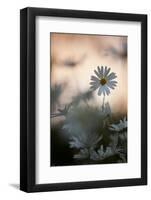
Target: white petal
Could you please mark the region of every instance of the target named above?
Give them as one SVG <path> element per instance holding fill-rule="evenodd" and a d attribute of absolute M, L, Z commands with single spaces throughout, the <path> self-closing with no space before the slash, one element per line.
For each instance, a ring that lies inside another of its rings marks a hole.
<path fill-rule="evenodd" d="M 117 84 L 110 81 L 108 81 L 107 84 L 113 87 L 116 87 L 117 85 Z"/>
<path fill-rule="evenodd" d="M 111 83 L 110 81 L 107 83 L 108 87 L 111 87 L 109 88 L 113 87 L 113 90 L 117 85 L 115 83 Z"/>
<path fill-rule="evenodd" d="M 99 83 L 93 81 L 89 83 L 91 84 L 89 85 L 95 85 Z"/>
<path fill-rule="evenodd" d="M 99 79 L 95 76 L 91 76 L 91 80 L 98 82 L 99 82 Z"/>
<path fill-rule="evenodd" d="M 112 84 L 117 84 L 117 81 L 109 81 L 111 80 L 107 81 L 110 82 Z"/>
<path fill-rule="evenodd" d="M 107 86 L 107 85 L 104 86 L 106 94 L 109 95 L 110 93 L 110 91 L 108 87 Z"/>
<path fill-rule="evenodd" d="M 104 78 L 107 71 L 107 66 L 105 66 L 103 74 Z"/>
<path fill-rule="evenodd" d="M 109 82 L 107 82 L 107 86 L 111 88 L 112 89 L 116 88 L 113 86 L 117 86 L 115 85 L 114 85 Z"/>
<path fill-rule="evenodd" d="M 99 87 L 100 85 L 100 83 L 98 82 L 90 82 L 90 83 L 91 86 L 95 86 Z"/>
<path fill-rule="evenodd" d="M 101 70 L 99 66 L 98 65 L 98 71 L 100 75 L 100 78 L 103 78 L 103 66 L 101 66 Z"/>
<path fill-rule="evenodd" d="M 103 76 L 103 66 L 101 66 L 101 71 L 100 72 L 102 78 Z"/>
<path fill-rule="evenodd" d="M 98 94 L 100 97 L 103 92 L 104 90 L 104 87 L 102 86 L 100 86 L 98 92 Z"/>
<path fill-rule="evenodd" d="M 99 87 L 99 86 L 100 85 L 94 85 L 89 88 L 95 90 Z"/>
<path fill-rule="evenodd" d="M 111 69 L 112 68 L 108 68 L 106 71 L 106 74 L 105 72 L 104 77 L 106 77 L 109 73 Z"/>
<path fill-rule="evenodd" d="M 98 65 L 97 69 L 99 73 L 100 74 L 101 74 L 101 70 L 99 66 Z"/>
<path fill-rule="evenodd" d="M 95 69 L 94 72 L 99 79 L 100 77 L 99 71 L 98 73 Z"/>
<path fill-rule="evenodd" d="M 105 87 L 103 86 L 101 86 L 98 91 L 98 95 L 101 96 L 102 92 L 105 97 Z"/>
<path fill-rule="evenodd" d="M 116 78 L 117 77 L 115 73 L 111 72 L 113 73 L 109 74 L 106 78 L 108 79 L 106 80 L 111 80 Z"/>

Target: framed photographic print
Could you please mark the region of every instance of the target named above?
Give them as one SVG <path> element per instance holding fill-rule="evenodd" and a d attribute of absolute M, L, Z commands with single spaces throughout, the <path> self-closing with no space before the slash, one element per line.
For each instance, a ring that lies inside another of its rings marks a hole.
<path fill-rule="evenodd" d="M 147 185 L 147 16 L 142 14 L 133 14 L 85 11 L 38 8 L 26 8 L 21 10 L 20 15 L 20 120 L 20 189 L 27 192 L 33 192 L 78 189 L 128 186 L 137 185 Z"/>

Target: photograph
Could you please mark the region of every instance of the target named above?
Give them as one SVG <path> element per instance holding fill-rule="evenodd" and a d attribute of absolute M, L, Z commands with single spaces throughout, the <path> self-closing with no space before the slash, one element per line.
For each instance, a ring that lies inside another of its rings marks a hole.
<path fill-rule="evenodd" d="M 147 185 L 147 65 L 147 15 L 143 14 L 78 10 L 28 7 L 21 9 L 20 16 L 21 21 L 20 34 L 20 113 L 20 190 L 27 192 L 38 192 L 102 188 Z"/>
<path fill-rule="evenodd" d="M 86 34 L 72 33 L 50 32 L 50 117 L 50 167 L 95 164 L 103 164 L 126 163 L 128 162 L 128 144 L 127 140 L 128 136 L 128 119 L 127 115 L 128 111 L 128 69 L 127 46 L 128 35 L 104 35 Z"/>

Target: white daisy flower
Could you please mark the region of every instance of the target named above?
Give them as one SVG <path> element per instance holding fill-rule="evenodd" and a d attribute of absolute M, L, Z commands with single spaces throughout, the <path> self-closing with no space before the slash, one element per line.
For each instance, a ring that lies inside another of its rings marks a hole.
<path fill-rule="evenodd" d="M 117 124 L 111 124 L 109 128 L 109 130 L 119 132 L 123 132 L 124 131 L 125 132 L 127 128 L 127 121 L 125 116 L 123 120 L 119 120 L 121 121 Z"/>
<path fill-rule="evenodd" d="M 105 65 L 105 67 L 101 66 L 101 69 L 98 65 L 97 70 L 94 70 L 94 72 L 96 76 L 91 76 L 91 80 L 92 80 L 90 83 L 91 87 L 89 87 L 93 90 L 99 89 L 98 90 L 98 95 L 100 96 L 102 93 L 105 97 L 105 95 L 109 95 L 110 93 L 110 89 L 115 89 L 117 82 L 117 81 L 113 80 L 117 77 L 115 73 L 113 72 L 110 73 L 111 68 L 107 68 Z"/>

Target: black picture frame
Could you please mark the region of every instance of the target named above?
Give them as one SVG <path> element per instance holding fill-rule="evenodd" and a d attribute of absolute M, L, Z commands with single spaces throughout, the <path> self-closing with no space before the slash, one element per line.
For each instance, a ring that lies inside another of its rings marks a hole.
<path fill-rule="evenodd" d="M 103 12 L 68 10 L 59 9 L 37 8 L 28 7 L 21 10 L 20 13 L 20 190 L 27 192 L 40 192 L 49 191 L 81 189 L 115 187 L 127 186 L 140 185 L 147 185 L 147 15 L 139 14 L 131 14 L 119 13 Z M 35 180 L 36 178 L 36 172 L 35 153 L 36 155 L 35 144 L 36 146 L 35 139 L 36 135 L 35 134 L 36 129 L 35 128 L 35 100 L 36 102 L 35 87 L 36 87 L 35 82 L 36 77 L 35 74 L 36 69 L 35 60 L 35 20 L 37 16 L 46 16 L 76 18 L 93 19 L 112 20 L 116 20 L 134 22 L 141 22 L 141 156 L 141 178 L 124 179 L 116 180 L 104 180 L 96 181 L 80 182 L 60 183 L 40 184 L 36 184 Z"/>

